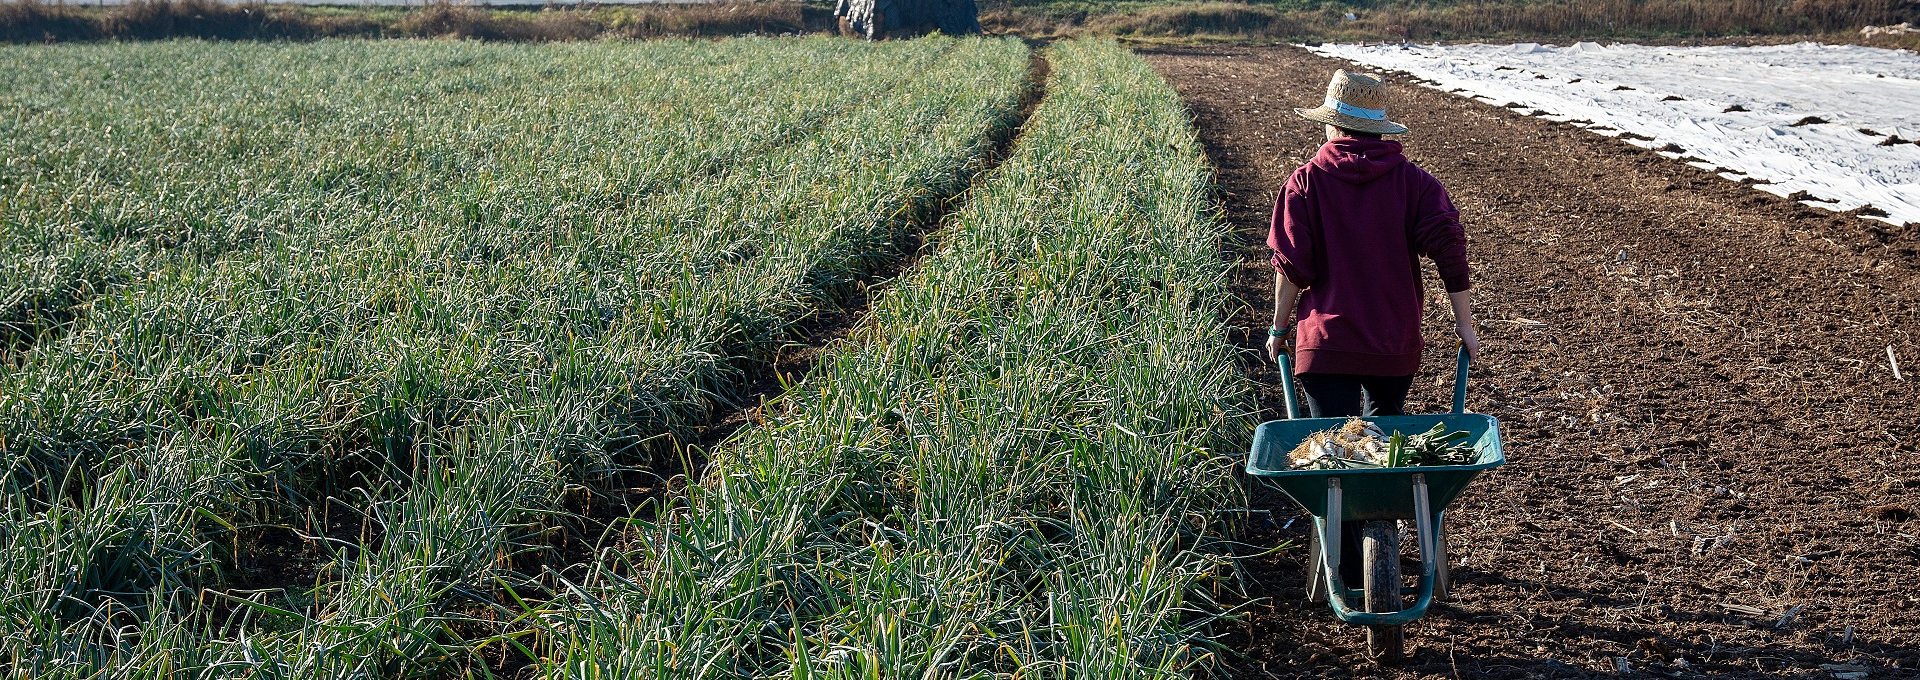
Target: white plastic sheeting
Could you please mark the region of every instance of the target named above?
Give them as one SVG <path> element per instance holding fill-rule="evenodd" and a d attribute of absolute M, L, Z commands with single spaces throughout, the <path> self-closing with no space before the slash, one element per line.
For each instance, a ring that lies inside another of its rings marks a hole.
<path fill-rule="evenodd" d="M 1920 139 L 1920 54 L 1902 50 L 1806 43 L 1761 47 L 1661 47 L 1583 42 L 1567 47 L 1529 43 L 1506 45 L 1327 45 L 1310 48 L 1316 53 L 1412 74 L 1434 87 L 1574 124 L 1611 137 L 1627 133 L 1652 139 L 1626 139 L 1651 149 L 1680 149 L 1661 153 L 1733 179 L 1759 179 L 1756 188 L 1783 196 L 1805 191 L 1811 205 L 1842 211 L 1870 205 L 1888 214 L 1882 221 L 1920 223 L 1920 144 L 1880 145 L 1891 136 L 1911 142 Z"/>

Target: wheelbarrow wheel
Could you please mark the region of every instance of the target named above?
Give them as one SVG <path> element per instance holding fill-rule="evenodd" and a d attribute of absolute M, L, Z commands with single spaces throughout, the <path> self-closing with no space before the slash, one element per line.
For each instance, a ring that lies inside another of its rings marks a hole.
<path fill-rule="evenodd" d="M 1400 534 L 1398 523 L 1394 521 L 1367 521 L 1364 528 L 1363 547 L 1365 566 L 1364 587 L 1367 610 L 1374 613 L 1396 612 L 1404 609 L 1400 565 Z M 1370 654 L 1383 665 L 1399 664 L 1404 658 L 1404 631 L 1402 625 L 1388 626 L 1369 626 L 1367 632 Z"/>

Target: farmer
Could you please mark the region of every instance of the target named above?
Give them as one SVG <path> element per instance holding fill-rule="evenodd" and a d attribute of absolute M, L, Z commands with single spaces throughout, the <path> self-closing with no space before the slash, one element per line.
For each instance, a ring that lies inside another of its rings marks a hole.
<path fill-rule="evenodd" d="M 1295 337 L 1296 377 L 1305 390 L 1311 418 L 1400 414 L 1421 359 L 1424 291 L 1417 257 L 1432 258 L 1451 301 L 1457 333 L 1471 360 L 1480 355 L 1469 298 L 1470 281 L 1463 229 L 1443 185 L 1402 156 L 1402 143 L 1383 139 L 1381 135 L 1406 133 L 1407 128 L 1386 118 L 1386 87 L 1377 77 L 1336 71 L 1320 108 L 1295 110 L 1303 118 L 1323 124 L 1327 140 L 1311 162 L 1293 171 L 1275 205 L 1268 241 L 1276 270 L 1274 316 L 1266 349 L 1275 362 L 1290 336 Z M 1350 585 L 1361 582 L 1363 522 L 1344 522 L 1341 552 L 1355 558 L 1342 560 L 1341 578 Z"/>
<path fill-rule="evenodd" d="M 1306 392 L 1310 416 L 1400 415 L 1422 354 L 1423 291 L 1418 256 L 1432 258 L 1451 301 L 1457 334 L 1472 359 L 1478 359 L 1479 348 L 1469 298 L 1470 283 L 1464 233 L 1445 189 L 1435 178 L 1403 157 L 1401 142 L 1382 139 L 1382 135 L 1406 133 L 1407 128 L 1385 117 L 1386 89 L 1377 77 L 1335 72 L 1321 107 L 1295 110 L 1301 117 L 1324 124 L 1327 140 L 1311 162 L 1293 171 L 1275 205 L 1268 241 L 1276 270 L 1274 316 L 1266 349 L 1274 361 L 1292 335 L 1297 357 L 1295 376 Z"/>

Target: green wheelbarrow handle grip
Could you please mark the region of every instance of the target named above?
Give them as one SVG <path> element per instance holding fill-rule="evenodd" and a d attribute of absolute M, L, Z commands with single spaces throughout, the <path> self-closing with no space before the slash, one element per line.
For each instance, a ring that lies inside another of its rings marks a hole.
<path fill-rule="evenodd" d="M 1276 357 L 1277 366 L 1282 378 L 1283 393 L 1286 417 L 1290 419 L 1297 419 L 1301 417 L 1295 391 L 1293 372 L 1293 363 L 1290 349 L 1283 347 Z"/>
<path fill-rule="evenodd" d="M 1461 414 L 1465 413 L 1465 402 L 1469 370 L 1469 354 L 1463 342 L 1458 345 L 1457 351 L 1456 366 L 1452 413 Z"/>

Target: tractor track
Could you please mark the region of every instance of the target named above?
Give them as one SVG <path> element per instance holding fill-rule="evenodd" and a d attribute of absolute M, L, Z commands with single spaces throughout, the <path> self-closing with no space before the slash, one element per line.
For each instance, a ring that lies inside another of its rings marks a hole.
<path fill-rule="evenodd" d="M 1878 677 L 1920 677 L 1920 422 L 1915 378 L 1895 381 L 1885 358 L 1889 345 L 1907 366 L 1920 367 L 1920 234 L 1794 204 L 1602 136 L 1427 89 L 1397 85 L 1389 115 L 1409 125 L 1408 155 L 1448 185 L 1468 229 L 1485 356 L 1468 407 L 1501 418 L 1510 464 L 1480 479 L 1451 512 L 1457 598 L 1408 628 L 1410 658 L 1400 669 L 1381 669 L 1366 659 L 1361 630 L 1336 622 L 1325 606 L 1304 603 L 1302 514 L 1278 494 L 1255 492 L 1275 521 L 1243 538 L 1258 548 L 1294 540 L 1295 547 L 1242 561 L 1243 620 L 1221 630 L 1234 677 L 1559 678 L 1657 674 L 1679 677 L 1829 676 L 1820 664 L 1860 665 Z M 1257 356 L 1272 299 L 1264 238 L 1274 193 L 1319 144 L 1319 129 L 1290 111 L 1319 102 L 1332 70 L 1352 66 L 1287 46 L 1145 49 L 1144 53 L 1186 98 L 1211 157 L 1235 235 L 1226 245 L 1238 307 L 1230 319 L 1269 418 L 1280 405 L 1271 370 Z M 1452 348 L 1443 305 L 1429 304 L 1427 369 L 1408 407 L 1415 412 L 1446 409 L 1445 351 Z"/>
<path fill-rule="evenodd" d="M 989 150 L 964 180 L 959 191 L 927 198 L 918 206 L 911 206 L 898 228 L 892 256 L 881 261 L 850 293 L 833 305 L 826 305 L 796 327 L 792 339 L 777 352 L 771 364 L 747 385 L 735 407 L 718 411 L 690 446 L 704 452 L 717 446 L 758 415 L 767 402 L 786 390 L 787 386 L 809 373 L 829 344 L 844 338 L 865 323 L 868 310 L 889 285 L 933 251 L 932 239 L 964 203 L 971 190 L 1009 157 L 1027 122 L 1045 94 L 1045 81 L 1050 70 L 1042 51 L 1036 46 L 1029 61 L 1029 86 L 1009 118 L 992 136 Z"/>

